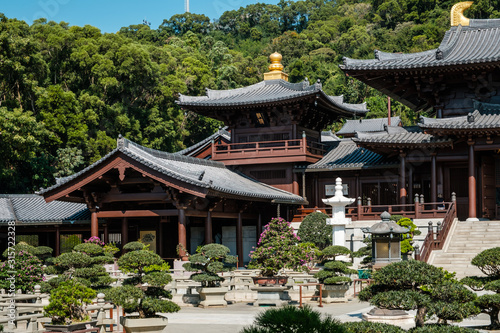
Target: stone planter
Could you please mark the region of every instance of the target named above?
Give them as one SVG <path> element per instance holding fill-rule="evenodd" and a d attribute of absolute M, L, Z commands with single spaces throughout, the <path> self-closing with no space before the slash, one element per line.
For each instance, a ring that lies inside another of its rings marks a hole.
<path fill-rule="evenodd" d="M 96 327 L 97 321 L 91 321 L 87 322 L 75 323 L 68 325 L 60 325 L 50 324 L 48 323 L 44 325 L 44 327 L 47 331 L 64 332 L 70 332 L 87 329 L 88 328 L 92 328 Z"/>
<path fill-rule="evenodd" d="M 198 306 L 203 307 L 215 306 L 219 306 L 224 307 L 228 305 L 225 299 L 225 296 L 228 291 L 228 287 L 197 287 L 196 289 L 199 294 L 200 298 L 200 302 Z"/>
<path fill-rule="evenodd" d="M 288 303 L 287 299 L 290 299 L 284 295 L 284 292 L 290 288 L 290 286 L 269 285 L 271 286 L 255 286 L 250 289 L 257 292 L 257 300 L 253 302 L 253 306 L 269 305 L 280 306 L 284 304 Z"/>
<path fill-rule="evenodd" d="M 282 286 L 286 284 L 288 280 L 288 277 L 279 276 L 267 277 L 258 276 L 256 277 L 252 277 L 254 284 L 257 284 L 261 286 L 268 286 L 275 285 Z"/>
<path fill-rule="evenodd" d="M 405 325 L 414 325 L 415 321 L 415 316 L 409 314 L 402 310 L 394 310 L 374 308 L 368 312 L 362 315 L 362 320 L 372 322 L 377 322 L 387 324 L 402 326 Z"/>
<path fill-rule="evenodd" d="M 121 317 L 120 319 L 120 323 L 123 327 L 126 333 L 159 333 L 163 331 L 167 325 L 168 319 L 164 317 L 145 318 L 141 318 Z"/>
<path fill-rule="evenodd" d="M 350 283 L 344 283 L 346 284 L 323 285 L 322 294 L 322 302 L 327 303 L 338 303 L 347 302 L 346 292 L 350 289 Z M 318 289 L 321 286 L 317 286 Z"/>

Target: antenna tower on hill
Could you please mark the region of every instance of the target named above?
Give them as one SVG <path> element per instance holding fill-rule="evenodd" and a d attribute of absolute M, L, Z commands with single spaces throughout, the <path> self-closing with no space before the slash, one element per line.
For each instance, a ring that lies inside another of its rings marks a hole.
<path fill-rule="evenodd" d="M 189 0 L 185 0 L 185 12 L 189 12 L 190 11 L 189 6 Z"/>

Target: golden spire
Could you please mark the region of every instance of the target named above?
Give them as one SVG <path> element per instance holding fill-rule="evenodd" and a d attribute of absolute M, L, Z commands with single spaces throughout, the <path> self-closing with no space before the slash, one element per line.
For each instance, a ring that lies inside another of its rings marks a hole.
<path fill-rule="evenodd" d="M 284 67 L 281 63 L 282 57 L 282 55 L 276 52 L 270 55 L 271 64 L 268 66 L 270 72 L 264 73 L 264 80 L 270 80 L 281 79 L 287 81 L 288 81 L 288 74 L 287 74 L 281 71 L 285 68 Z"/>
<path fill-rule="evenodd" d="M 470 8 L 473 3 L 472 1 L 468 1 L 464 2 L 457 3 L 452 7 L 450 16 L 451 22 L 451 26 L 456 26 L 460 25 L 465 26 L 469 26 L 469 19 L 464 16 L 463 13 L 466 9 Z"/>

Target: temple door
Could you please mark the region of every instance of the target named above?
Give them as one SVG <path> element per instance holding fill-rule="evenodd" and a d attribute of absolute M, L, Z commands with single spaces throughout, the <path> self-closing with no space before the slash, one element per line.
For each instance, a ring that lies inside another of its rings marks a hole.
<path fill-rule="evenodd" d="M 491 219 L 495 218 L 496 212 L 496 194 L 495 171 L 495 162 L 492 156 L 484 155 L 481 159 L 481 213 L 482 217 L 486 218 Z"/>

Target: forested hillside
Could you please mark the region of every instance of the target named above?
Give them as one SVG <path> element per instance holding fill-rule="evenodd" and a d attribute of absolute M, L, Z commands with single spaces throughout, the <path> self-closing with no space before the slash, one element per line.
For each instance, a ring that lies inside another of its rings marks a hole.
<path fill-rule="evenodd" d="M 30 26 L 22 21 L 0 15 L 0 193 L 26 193 L 54 184 L 54 178 L 69 175 L 99 159 L 115 147 L 118 134 L 149 147 L 172 152 L 192 144 L 214 132 L 220 123 L 184 112 L 175 103 L 177 94 L 202 95 L 207 87 L 213 89 L 237 88 L 259 82 L 267 70 L 269 54 L 278 50 L 283 56 L 283 63 L 293 83 L 306 77 L 312 82 L 321 79 L 325 92 L 336 95 L 343 94 L 347 102 L 355 103 L 367 101 L 371 117 L 382 116 L 386 111 L 386 98 L 363 84 L 344 75 L 338 68 L 343 56 L 358 58 L 372 58 L 374 48 L 390 52 L 415 52 L 437 47 L 449 25 L 449 10 L 456 1 L 424 0 L 379 0 L 363 1 L 333 0 L 282 1 L 277 5 L 256 4 L 225 13 L 214 23 L 207 16 L 188 13 L 167 18 L 157 30 L 145 25 L 131 25 L 114 34 L 104 34 L 92 26 L 79 27 L 40 19 Z M 479 0 L 465 14 L 472 18 L 500 17 L 500 1 Z M 397 103 L 393 103 L 394 112 L 401 115 L 407 124 L 415 120 L 414 113 Z"/>

